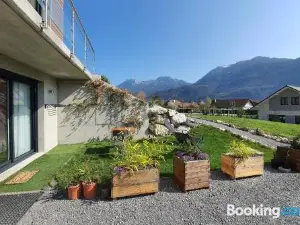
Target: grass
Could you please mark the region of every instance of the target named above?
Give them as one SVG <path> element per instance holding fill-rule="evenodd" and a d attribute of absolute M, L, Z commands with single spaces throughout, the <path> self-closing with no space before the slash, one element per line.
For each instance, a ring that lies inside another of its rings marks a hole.
<path fill-rule="evenodd" d="M 255 129 L 258 128 L 265 132 L 267 134 L 284 137 L 291 138 L 292 138 L 297 135 L 300 135 L 300 126 L 295 124 L 289 124 L 285 123 L 268 121 L 262 120 L 245 118 L 221 116 L 209 115 L 194 115 L 194 118 L 195 117 L 212 120 L 220 120 L 224 122 L 232 124 L 238 127 L 245 128 Z"/>
<path fill-rule="evenodd" d="M 41 171 L 25 184 L 7 185 L 0 183 L 0 192 L 10 192 L 23 191 L 38 190 L 49 184 L 49 183 L 53 178 L 55 174 L 66 174 L 71 173 L 73 168 L 70 167 L 70 162 L 76 158 L 81 158 L 81 160 L 89 160 L 89 163 L 100 166 L 101 170 L 100 174 L 102 183 L 110 180 L 112 176 L 111 172 L 112 168 L 111 163 L 112 161 L 108 154 L 113 145 L 109 142 L 105 141 L 105 142 L 71 145 L 61 145 L 55 148 L 45 155 L 30 164 L 21 171 L 23 171 L 39 169 Z M 227 132 L 223 132 L 211 127 L 203 126 L 192 129 L 192 135 L 199 136 L 203 136 L 205 147 L 204 151 L 210 155 L 211 169 L 216 169 L 220 168 L 220 158 L 221 154 L 228 151 L 229 144 L 233 140 L 238 140 L 238 138 Z M 161 176 L 173 176 L 173 157 L 174 151 L 179 150 L 179 144 L 173 136 L 160 138 L 173 148 L 172 152 L 165 156 L 165 161 L 161 161 L 160 172 Z M 273 150 L 251 142 L 244 142 L 249 146 L 262 152 L 265 154 L 265 161 L 266 163 L 270 162 L 273 157 Z M 68 163 L 68 161 L 73 155 L 73 157 Z"/>
<path fill-rule="evenodd" d="M 31 179 L 27 182 L 23 184 L 5 185 L 6 181 L 10 180 L 14 175 L 9 178 L 3 182 L 0 183 L 0 192 L 17 192 L 26 191 L 39 190 L 48 185 L 51 181 L 55 173 L 77 152 L 83 152 L 83 144 L 79 144 L 77 145 L 59 145 L 49 152 L 31 163 L 22 169 L 20 172 L 24 171 L 39 170 L 39 172 Z"/>

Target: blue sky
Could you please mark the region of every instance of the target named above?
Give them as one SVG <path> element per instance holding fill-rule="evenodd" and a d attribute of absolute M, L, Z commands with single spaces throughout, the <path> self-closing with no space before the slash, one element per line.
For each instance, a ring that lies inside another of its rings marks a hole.
<path fill-rule="evenodd" d="M 264 56 L 290 58 L 300 57 L 300 1 L 296 0 L 204 0 L 91 0 L 87 1 L 79 0 L 74 0 L 75 5 L 96 51 L 96 72 L 108 76 L 112 83 L 117 85 L 127 79 L 132 78 L 139 80 L 146 80 L 162 76 L 170 76 L 191 82 L 195 82 L 215 67 L 228 65 L 238 61 L 252 58 L 256 56 Z"/>

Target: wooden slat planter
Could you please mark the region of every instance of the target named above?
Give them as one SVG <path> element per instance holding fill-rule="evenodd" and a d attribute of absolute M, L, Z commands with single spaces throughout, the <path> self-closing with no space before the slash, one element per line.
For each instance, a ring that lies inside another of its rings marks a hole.
<path fill-rule="evenodd" d="M 178 185 L 181 190 L 185 192 L 185 191 L 198 189 L 205 188 L 209 188 L 210 176 L 210 164 L 209 160 L 200 160 L 184 162 L 185 161 L 181 159 L 176 156 L 174 156 L 173 161 L 174 183 Z"/>
<path fill-rule="evenodd" d="M 228 155 L 222 154 L 221 159 L 221 168 L 222 172 L 227 174 L 233 178 L 233 179 L 247 177 L 261 175 L 264 173 L 264 157 L 263 155 L 250 157 L 247 159 L 243 160 Z"/>
<path fill-rule="evenodd" d="M 286 147 L 277 147 L 277 150 L 275 158 L 279 160 L 279 162 L 283 165 L 285 160 L 286 160 L 287 153 L 289 152 L 289 156 L 287 159 L 290 166 L 292 170 L 297 171 L 295 172 L 300 172 L 300 150 L 290 148 Z"/>
<path fill-rule="evenodd" d="M 115 175 L 112 180 L 112 183 L 111 198 L 114 199 L 123 197 L 140 195 L 144 194 L 157 193 L 159 189 L 159 171 L 156 167 L 151 169 L 138 171 L 134 172 L 134 174 L 130 174 L 129 172 L 124 172 L 120 175 Z"/>

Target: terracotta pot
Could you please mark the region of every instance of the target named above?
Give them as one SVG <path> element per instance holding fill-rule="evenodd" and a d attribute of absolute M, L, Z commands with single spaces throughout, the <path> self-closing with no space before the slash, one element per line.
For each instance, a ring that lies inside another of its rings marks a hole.
<path fill-rule="evenodd" d="M 80 184 L 76 184 L 78 185 L 69 185 L 68 188 L 68 196 L 69 200 L 75 200 L 79 198 L 80 196 L 81 188 Z"/>
<path fill-rule="evenodd" d="M 82 183 L 83 189 L 83 195 L 86 200 L 94 199 L 96 196 L 97 187 L 96 183 L 93 182 L 89 183 L 84 182 Z"/>

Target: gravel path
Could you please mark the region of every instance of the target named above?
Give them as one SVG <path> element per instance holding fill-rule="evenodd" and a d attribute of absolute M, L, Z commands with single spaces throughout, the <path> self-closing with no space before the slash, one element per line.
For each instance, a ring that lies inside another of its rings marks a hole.
<path fill-rule="evenodd" d="M 277 141 L 260 136 L 252 134 L 248 132 L 244 131 L 234 128 L 221 124 L 205 120 L 193 118 L 190 118 L 196 121 L 194 122 L 202 124 L 206 125 L 211 126 L 218 128 L 224 129 L 236 135 L 242 136 L 246 138 L 247 139 L 257 142 L 265 146 L 273 148 L 277 148 L 277 146 L 289 146 L 289 144 L 282 143 Z"/>
<path fill-rule="evenodd" d="M 300 217 L 280 217 L 276 220 L 270 216 L 226 216 L 227 204 L 233 204 L 237 207 L 250 207 L 262 204 L 266 207 L 300 207 L 300 197 L 299 193 L 300 181 L 300 174 L 292 173 L 286 174 L 280 173 L 272 168 L 266 167 L 264 176 L 242 179 L 234 181 L 230 179 L 219 171 L 212 171 L 211 176 L 211 188 L 183 193 L 179 191 L 173 183 L 171 178 L 161 178 L 160 192 L 153 195 L 122 199 L 114 201 L 90 201 L 78 200 L 74 201 L 54 199 L 45 194 L 42 199 L 35 203 L 18 224 L 39 224 L 37 225 L 47 224 L 51 225 L 68 224 L 76 225 L 83 224 L 137 224 L 135 225 L 162 224 L 178 225 L 185 224 L 262 224 L 300 224 Z"/>

